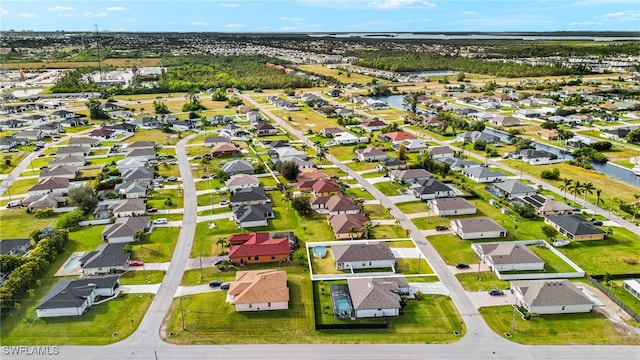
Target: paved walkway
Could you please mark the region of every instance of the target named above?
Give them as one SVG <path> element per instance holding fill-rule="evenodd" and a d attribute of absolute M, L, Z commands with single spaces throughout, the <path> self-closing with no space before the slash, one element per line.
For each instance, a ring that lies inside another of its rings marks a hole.
<path fill-rule="evenodd" d="M 142 271 L 157 270 L 164 271 L 168 270 L 170 262 L 165 262 L 163 263 L 146 263 L 142 266 L 131 266 L 129 267 L 129 271 Z"/>
<path fill-rule="evenodd" d="M 424 294 L 431 294 L 450 295 L 450 294 L 447 288 L 442 282 L 438 281 L 439 282 L 409 282 L 412 297 L 418 291 Z M 407 279 L 410 280 L 410 278 Z"/>
<path fill-rule="evenodd" d="M 147 285 L 121 285 L 118 291 L 122 291 L 126 294 L 139 294 L 148 293 L 155 294 L 157 293 L 159 289 L 161 284 L 151 284 Z"/>
<path fill-rule="evenodd" d="M 227 213 L 217 214 L 202 216 L 197 216 L 197 220 L 196 221 L 197 223 L 215 221 L 213 220 L 227 219 L 231 219 L 233 214 L 230 212 Z"/>
<path fill-rule="evenodd" d="M 392 253 L 393 253 L 396 258 L 418 258 L 423 257 L 421 253 L 418 248 L 391 248 Z"/>
<path fill-rule="evenodd" d="M 409 214 L 406 214 L 406 216 L 410 219 L 420 218 L 425 217 L 429 217 L 436 216 L 436 214 L 430 211 L 426 212 L 421 212 Z"/>
<path fill-rule="evenodd" d="M 202 268 L 215 267 L 215 261 L 221 258 L 227 258 L 227 256 L 208 256 L 206 257 L 196 258 L 192 258 L 188 259 L 184 270 L 199 269 L 202 265 Z"/>
<path fill-rule="evenodd" d="M 471 299 L 472 303 L 476 306 L 476 308 L 492 306 L 497 306 L 510 305 L 514 304 L 516 300 L 515 295 L 508 290 L 504 290 L 504 295 L 500 296 L 492 296 L 488 294 L 488 291 L 471 292 L 467 291 L 467 296 Z"/>

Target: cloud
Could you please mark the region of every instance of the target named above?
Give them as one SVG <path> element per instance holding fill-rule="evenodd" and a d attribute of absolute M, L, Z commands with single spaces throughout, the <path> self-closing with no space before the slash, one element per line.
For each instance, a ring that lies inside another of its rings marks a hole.
<path fill-rule="evenodd" d="M 20 13 L 19 16 L 27 18 L 32 18 L 37 16 L 35 14 L 27 13 Z"/>
<path fill-rule="evenodd" d="M 203 26 L 208 25 L 208 23 L 200 21 L 193 21 L 195 22 L 191 22 L 190 25 L 195 26 Z"/>
<path fill-rule="evenodd" d="M 88 12 L 84 13 L 84 16 L 90 18 L 100 17 L 104 17 L 108 15 L 107 14 L 103 12 L 99 13 Z"/>
<path fill-rule="evenodd" d="M 54 7 L 47 9 L 50 11 L 71 11 L 75 9 L 73 7 L 65 6 L 54 6 Z"/>
<path fill-rule="evenodd" d="M 224 27 L 229 28 L 241 28 L 246 26 L 245 24 L 235 23 L 232 23 L 224 25 Z"/>
<path fill-rule="evenodd" d="M 433 3 L 423 0 L 376 0 L 368 3 L 367 6 L 372 8 L 385 9 L 410 8 L 434 8 L 436 5 Z"/>
<path fill-rule="evenodd" d="M 596 22 L 584 21 L 582 22 L 572 22 L 568 25 L 573 26 L 590 26 L 601 25 L 604 23 L 600 22 Z"/>
<path fill-rule="evenodd" d="M 66 17 L 71 18 L 76 17 L 72 14 L 66 13 L 62 14 L 57 14 L 58 17 Z"/>
<path fill-rule="evenodd" d="M 464 15 L 473 15 L 478 13 L 475 11 L 465 11 L 461 13 Z"/>
<path fill-rule="evenodd" d="M 284 17 L 280 17 L 280 20 L 285 21 L 301 22 L 305 20 L 304 19 L 295 17 L 295 18 Z"/>
<path fill-rule="evenodd" d="M 626 10 L 628 11 L 623 11 L 604 14 L 602 17 L 603 20 L 610 22 L 621 22 L 636 21 L 640 21 L 640 10 Z"/>
<path fill-rule="evenodd" d="M 9 11 L 6 10 L 2 8 L 0 8 L 0 15 L 5 15 L 9 14 Z"/>
<path fill-rule="evenodd" d="M 221 3 L 220 2 L 219 6 L 229 8 L 239 7 L 239 4 L 235 3 L 223 3 L 225 2 Z"/>
<path fill-rule="evenodd" d="M 637 4 L 637 0 L 582 0 L 584 1 L 579 1 L 571 3 L 570 6 L 578 7 L 585 6 L 599 6 L 603 5 L 622 4 Z"/>
<path fill-rule="evenodd" d="M 115 6 L 111 7 L 107 7 L 106 10 L 109 11 L 123 11 L 127 10 L 127 8 L 120 6 Z"/>

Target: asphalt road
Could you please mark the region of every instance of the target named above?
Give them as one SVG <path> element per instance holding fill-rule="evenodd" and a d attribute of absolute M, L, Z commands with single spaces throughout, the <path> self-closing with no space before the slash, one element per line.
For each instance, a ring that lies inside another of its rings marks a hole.
<path fill-rule="evenodd" d="M 392 208 L 392 215 L 400 219 L 402 226 L 411 230 L 411 236 L 443 283 L 449 289 L 452 298 L 466 325 L 466 335 L 459 341 L 452 344 L 432 345 L 419 344 L 401 345 L 390 344 L 382 345 L 353 344 L 343 345 L 294 344 L 288 345 L 172 345 L 162 341 L 160 333 L 163 320 L 168 311 L 188 260 L 195 232 L 196 220 L 196 202 L 195 187 L 184 146 L 189 137 L 179 141 L 176 151 L 184 188 L 184 220 L 170 266 L 157 294 L 137 330 L 128 338 L 114 344 L 102 346 L 64 346 L 57 348 L 57 355 L 34 357 L 32 347 L 2 347 L 1 359 L 32 359 L 36 358 L 85 359 L 272 359 L 361 359 L 366 360 L 389 359 L 399 360 L 406 359 L 525 359 L 640 359 L 640 347 L 622 346 L 525 346 L 507 341 L 491 331 L 451 271 L 422 234 L 405 215 L 398 210 L 392 202 L 355 172 L 331 156 L 327 158 L 356 179 L 381 202 L 383 206 Z M 307 142 L 307 146 L 314 147 L 301 133 L 245 95 L 244 99 L 257 107 L 297 137 Z"/>

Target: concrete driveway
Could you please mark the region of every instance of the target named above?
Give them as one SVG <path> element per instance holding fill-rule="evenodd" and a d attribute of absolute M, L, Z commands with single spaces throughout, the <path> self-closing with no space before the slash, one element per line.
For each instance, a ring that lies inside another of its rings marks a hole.
<path fill-rule="evenodd" d="M 425 257 L 420 251 L 418 248 L 391 248 L 391 250 L 393 254 L 396 258 L 416 258 L 422 257 L 420 258 L 425 258 Z M 393 245 L 393 243 L 390 244 Z"/>
<path fill-rule="evenodd" d="M 210 292 L 215 291 L 223 291 L 218 287 L 212 288 L 207 284 L 202 285 L 190 286 L 179 286 L 176 291 L 174 297 L 178 297 L 188 295 L 198 294 Z"/>
<path fill-rule="evenodd" d="M 476 308 L 492 306 L 496 306 L 511 305 L 515 303 L 515 296 L 508 290 L 503 290 L 505 295 L 501 296 L 493 296 L 489 295 L 487 291 L 473 292 L 467 292 L 467 296 L 469 297 Z"/>
<path fill-rule="evenodd" d="M 156 294 L 159 288 L 160 288 L 160 284 L 152 284 L 148 285 L 121 285 L 118 291 L 122 291 L 126 294 L 136 294 L 147 293 Z"/>
<path fill-rule="evenodd" d="M 424 294 L 429 294 L 450 295 L 450 293 L 446 286 L 441 282 L 409 282 L 412 297 L 418 291 Z M 412 278 L 408 278 L 409 281 Z"/>
<path fill-rule="evenodd" d="M 146 263 L 142 266 L 131 266 L 129 267 L 129 271 L 135 271 L 154 270 L 164 270 L 164 271 L 168 270 L 170 262 L 166 262 L 164 263 Z"/>

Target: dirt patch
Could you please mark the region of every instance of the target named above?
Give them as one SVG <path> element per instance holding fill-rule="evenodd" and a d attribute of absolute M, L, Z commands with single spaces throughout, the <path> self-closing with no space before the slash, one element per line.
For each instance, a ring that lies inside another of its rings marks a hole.
<path fill-rule="evenodd" d="M 636 321 L 603 293 L 601 291 L 590 284 L 581 282 L 575 282 L 575 286 L 582 286 L 586 288 L 595 295 L 596 295 L 601 302 L 605 305 L 594 307 L 596 311 L 607 317 L 618 331 L 623 335 L 628 336 L 640 336 L 640 328 L 630 324 L 637 324 Z"/>

